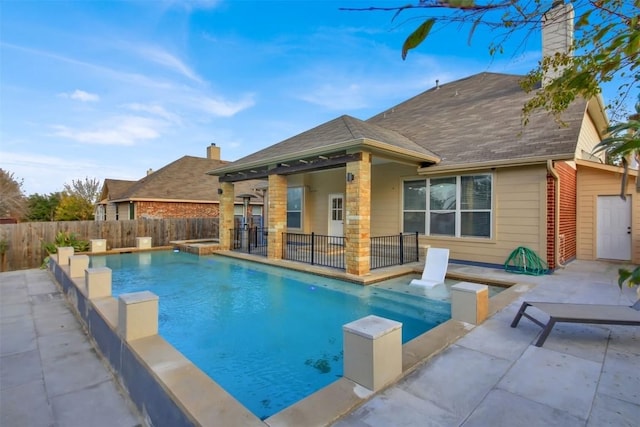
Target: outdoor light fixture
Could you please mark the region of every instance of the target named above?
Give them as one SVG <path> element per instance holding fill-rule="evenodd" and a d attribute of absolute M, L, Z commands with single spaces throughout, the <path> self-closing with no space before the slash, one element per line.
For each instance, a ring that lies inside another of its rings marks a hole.
<path fill-rule="evenodd" d="M 353 173 L 348 172 L 346 175 L 346 181 L 350 183 L 350 182 L 354 181 L 355 178 Z"/>
<path fill-rule="evenodd" d="M 222 195 L 223 194 L 223 190 L 222 188 L 218 188 L 217 192 L 218 192 L 219 195 Z"/>

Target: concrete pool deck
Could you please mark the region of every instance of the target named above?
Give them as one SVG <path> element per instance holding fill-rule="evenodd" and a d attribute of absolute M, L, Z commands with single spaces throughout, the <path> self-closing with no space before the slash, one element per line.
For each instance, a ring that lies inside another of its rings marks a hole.
<path fill-rule="evenodd" d="M 531 345 L 541 329 L 524 319 L 516 329 L 508 327 L 522 299 L 568 302 L 630 304 L 636 299 L 632 289 L 621 290 L 615 285 L 618 265 L 613 263 L 574 261 L 551 276 L 536 277 L 508 274 L 500 270 L 449 264 L 451 274 L 477 276 L 503 281 L 536 283 L 535 287 L 520 296 L 479 326 L 468 325 L 469 331 L 442 352 L 417 365 L 400 381 L 375 395 L 332 425 L 339 427 L 453 425 L 635 425 L 640 415 L 640 329 L 627 326 L 559 325 L 541 349 Z M 98 389 L 108 403 L 104 424 L 95 421 L 92 425 L 135 425 L 141 422 L 139 416 L 120 393 L 111 373 L 96 354 L 49 274 L 41 269 L 0 273 L 1 328 L 0 341 L 0 366 L 2 374 L 0 388 L 1 425 L 86 425 L 85 414 L 102 413 L 91 393 Z M 82 363 L 75 363 L 81 375 L 62 375 L 54 362 L 72 361 L 79 354 L 91 356 Z M 266 425 L 297 425 L 278 423 L 278 417 L 266 420 Z M 46 339 L 45 333 L 61 335 Z"/>

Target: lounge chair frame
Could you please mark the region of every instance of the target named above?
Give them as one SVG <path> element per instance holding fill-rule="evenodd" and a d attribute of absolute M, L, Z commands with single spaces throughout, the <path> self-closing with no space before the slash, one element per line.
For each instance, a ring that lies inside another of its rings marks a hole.
<path fill-rule="evenodd" d="M 523 302 L 518 312 L 511 323 L 511 327 L 515 328 L 523 316 L 527 318 L 539 326 L 543 329 L 534 346 L 541 347 L 543 345 L 556 323 L 577 323 L 596 324 L 627 325 L 640 326 L 640 300 L 632 306 L 603 305 L 591 304 L 552 303 L 548 302 Z M 545 323 L 535 318 L 530 314 L 525 312 L 530 306 L 538 309 L 549 315 L 549 321 Z"/>

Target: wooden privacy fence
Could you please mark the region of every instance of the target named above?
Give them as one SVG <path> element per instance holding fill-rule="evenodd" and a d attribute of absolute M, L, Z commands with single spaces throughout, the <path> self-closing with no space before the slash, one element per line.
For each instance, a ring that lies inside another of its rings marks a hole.
<path fill-rule="evenodd" d="M 53 242 L 57 233 L 61 231 L 73 233 L 81 240 L 107 239 L 107 249 L 135 247 L 136 243 L 136 237 L 152 237 L 152 246 L 166 246 L 175 240 L 185 240 L 215 238 L 219 237 L 218 218 L 182 218 L 180 219 L 150 219 L 103 221 L 32 222 L 13 224 L 0 224 L 0 239 L 8 241 L 8 248 L 5 254 L 4 270 L 9 271 L 39 267 L 47 254 L 43 247 L 43 243 Z"/>

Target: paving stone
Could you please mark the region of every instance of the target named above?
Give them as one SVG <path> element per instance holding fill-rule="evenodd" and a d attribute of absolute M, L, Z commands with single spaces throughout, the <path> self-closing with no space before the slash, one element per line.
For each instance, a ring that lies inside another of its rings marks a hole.
<path fill-rule="evenodd" d="M 93 349 L 82 352 L 69 354 L 64 357 L 51 359 L 45 358 L 42 359 L 43 369 L 45 381 L 47 385 L 47 391 L 50 397 L 54 397 L 63 394 L 83 389 L 89 386 L 94 385 L 113 378 L 111 374 L 99 359 Z"/>
<path fill-rule="evenodd" d="M 598 393 L 595 398 L 590 417 L 586 427 L 616 426 L 617 427 L 637 427 L 640 421 L 640 402 L 632 403 Z"/>
<path fill-rule="evenodd" d="M 608 351 L 603 367 L 598 389 L 598 393 L 636 404 L 640 403 L 640 355 L 618 351 Z"/>
<path fill-rule="evenodd" d="M 84 427 L 89 425 L 93 427 L 109 427 L 113 426 L 124 427 L 132 427 L 140 425 L 140 420 L 133 416 L 127 405 L 125 398 L 121 395 L 111 381 L 106 381 L 83 389 L 57 396 L 51 399 L 54 415 L 59 425 L 67 427 Z"/>
<path fill-rule="evenodd" d="M 355 426 L 380 427 L 422 426 L 427 427 L 434 426 L 458 425 L 462 418 L 435 405 L 431 402 L 420 398 L 399 388 L 395 387 L 374 398 L 358 409 L 350 416 L 335 424 L 334 427 L 351 427 Z"/>
<path fill-rule="evenodd" d="M 52 410 L 49 404 L 44 384 L 41 378 L 39 381 L 35 381 L 18 386 L 5 389 L 0 389 L 0 425 L 10 427 L 14 426 L 63 427 L 62 425 L 56 424 Z"/>
<path fill-rule="evenodd" d="M 499 383 L 497 387 L 529 399 L 569 413 L 583 420 L 587 419 L 595 393 L 602 365 L 599 363 L 551 350 L 530 346 Z"/>
<path fill-rule="evenodd" d="M 40 360 L 39 350 L 35 349 L 30 351 L 0 357 L 0 388 L 5 389 L 28 383 L 35 381 L 42 381 L 43 375 Z"/>
<path fill-rule="evenodd" d="M 464 418 L 471 413 L 484 397 L 508 370 L 513 362 L 462 347 L 455 344 L 434 358 L 422 368 L 397 385 L 406 391 L 439 407 Z"/>
<path fill-rule="evenodd" d="M 494 389 L 489 394 L 462 425 L 464 427 L 484 427 L 488 426 L 495 427 L 580 427 L 584 426 L 584 420 L 580 419 L 565 412 L 503 390 Z"/>
<path fill-rule="evenodd" d="M 21 318 L 2 319 L 0 326 L 0 356 L 4 356 L 17 353 L 21 353 L 36 349 L 36 332 L 32 318 L 19 317 Z"/>

